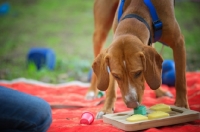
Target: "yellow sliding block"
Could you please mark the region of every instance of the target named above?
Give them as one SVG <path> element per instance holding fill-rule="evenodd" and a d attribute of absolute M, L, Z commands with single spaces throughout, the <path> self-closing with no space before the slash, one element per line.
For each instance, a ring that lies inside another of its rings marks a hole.
<path fill-rule="evenodd" d="M 171 111 L 171 109 L 169 105 L 163 104 L 157 104 L 155 105 L 150 107 L 150 110 L 158 111 L 169 112 Z"/>
<path fill-rule="evenodd" d="M 130 122 L 136 122 L 141 121 L 148 120 L 148 117 L 140 114 L 137 114 L 133 115 L 127 118 L 126 120 Z"/>
<path fill-rule="evenodd" d="M 155 111 L 149 114 L 148 115 L 148 119 L 150 120 L 154 119 L 158 119 L 166 117 L 169 117 L 169 114 L 165 112 L 161 111 Z"/>

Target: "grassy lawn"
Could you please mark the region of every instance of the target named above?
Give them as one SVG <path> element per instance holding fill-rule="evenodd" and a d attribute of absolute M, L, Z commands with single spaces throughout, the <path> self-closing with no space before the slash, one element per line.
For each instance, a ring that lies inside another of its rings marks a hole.
<path fill-rule="evenodd" d="M 78 0 L 69 1 L 59 0 L 7 0 L 10 4 L 10 10 L 8 14 L 0 17 L 0 79 L 4 79 L 8 80 L 20 77 L 30 78 L 40 80 L 45 82 L 58 83 L 76 80 L 87 81 L 88 74 L 93 58 L 92 36 L 94 27 L 93 24 L 93 0 L 82 1 Z M 177 2 L 175 8 L 176 16 L 185 37 L 187 53 L 187 65 L 189 71 L 200 69 L 200 40 L 199 36 L 200 34 L 200 18 L 198 13 L 200 12 L 200 4 L 191 2 Z M 39 71 L 33 68 L 27 68 L 26 61 L 26 55 L 31 47 L 47 47 L 53 49 L 56 54 L 56 67 L 54 71 L 50 71 L 45 68 Z M 172 59 L 172 50 L 165 46 L 163 53 L 164 59 Z M 160 52 L 162 44 L 156 44 L 157 51 Z M 111 41 L 111 33 L 106 42 L 106 47 Z M 6 1 L 0 0 L 0 4 Z"/>

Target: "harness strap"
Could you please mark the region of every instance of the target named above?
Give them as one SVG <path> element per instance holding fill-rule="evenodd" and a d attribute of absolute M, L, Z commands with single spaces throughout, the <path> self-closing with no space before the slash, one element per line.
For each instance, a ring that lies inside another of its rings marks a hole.
<path fill-rule="evenodd" d="M 118 12 L 118 22 L 119 22 L 121 17 L 123 13 L 123 8 L 125 1 L 126 0 L 121 0 Z"/>
<path fill-rule="evenodd" d="M 162 35 L 162 23 L 158 17 L 157 13 L 154 6 L 151 1 L 152 0 L 144 0 L 145 5 L 148 7 L 153 23 L 154 35 L 154 42 L 158 41 L 161 37 Z"/>
<path fill-rule="evenodd" d="M 151 34 L 150 27 L 146 21 L 141 17 L 139 15 L 133 14 L 129 14 L 127 15 L 121 19 L 121 21 L 127 18 L 135 18 L 141 22 L 145 24 L 148 29 L 150 33 L 150 37 L 148 43 L 148 45 L 151 45 L 152 43 L 151 37 L 152 39 L 151 35 L 152 36 Z"/>
<path fill-rule="evenodd" d="M 152 36 L 150 31 L 150 36 L 149 43 L 155 42 L 159 40 L 161 38 L 162 34 L 162 25 L 163 27 L 162 23 L 158 17 L 157 13 L 155 9 L 155 8 L 152 3 L 151 0 L 144 0 L 145 5 L 147 6 L 150 12 L 150 14 L 152 18 L 153 23 L 154 37 L 153 35 L 154 39 L 152 42 Z M 118 13 L 118 22 L 119 22 L 121 17 L 123 13 L 123 8 L 125 1 L 126 0 L 121 0 L 120 3 Z M 150 28 L 146 21 L 142 18 L 142 20 L 140 16 L 140 18 L 138 17 L 134 17 L 136 18 L 142 22 L 147 24 L 144 25 L 146 25 L 149 30 L 150 30 Z M 131 17 L 126 17 L 129 18 Z"/>

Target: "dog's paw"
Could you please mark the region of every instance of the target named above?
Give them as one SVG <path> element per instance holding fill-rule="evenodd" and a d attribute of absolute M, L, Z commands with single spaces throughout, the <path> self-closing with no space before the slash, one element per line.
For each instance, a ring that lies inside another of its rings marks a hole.
<path fill-rule="evenodd" d="M 103 110 L 98 112 L 96 116 L 96 119 L 102 119 L 104 117 L 102 116 L 106 114 L 110 114 L 114 113 L 114 108 L 106 110 Z"/>
<path fill-rule="evenodd" d="M 173 94 L 171 92 L 167 91 L 156 91 L 156 97 L 159 97 L 157 98 L 166 96 L 172 98 L 173 98 Z"/>
<path fill-rule="evenodd" d="M 174 97 L 172 93 L 168 91 L 166 93 L 165 91 L 165 96 L 172 98 Z"/>
<path fill-rule="evenodd" d="M 98 97 L 96 95 L 95 92 L 91 91 L 90 91 L 86 94 L 85 99 L 88 100 L 92 100 Z"/>
<path fill-rule="evenodd" d="M 186 108 L 189 109 L 189 106 L 187 101 L 176 101 L 175 104 L 175 106 L 180 107 Z"/>
<path fill-rule="evenodd" d="M 102 119 L 104 117 L 102 116 L 106 114 L 106 113 L 102 111 L 101 111 L 97 113 L 96 118 L 97 119 Z"/>

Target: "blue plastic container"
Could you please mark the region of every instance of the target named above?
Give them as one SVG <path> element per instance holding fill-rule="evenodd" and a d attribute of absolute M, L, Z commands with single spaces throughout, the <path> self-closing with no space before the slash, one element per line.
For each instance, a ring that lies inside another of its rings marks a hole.
<path fill-rule="evenodd" d="M 10 4 L 7 2 L 3 3 L 0 5 L 0 15 L 5 15 L 9 12 L 10 8 Z"/>
<path fill-rule="evenodd" d="M 162 75 L 162 83 L 167 85 L 170 86 L 175 86 L 175 82 L 176 78 L 175 77 L 175 70 L 171 70 Z"/>
<path fill-rule="evenodd" d="M 165 84 L 169 86 L 175 86 L 175 79 L 176 81 L 175 74 L 175 64 L 173 60 L 164 60 L 163 64 L 162 65 L 162 84 Z"/>
<path fill-rule="evenodd" d="M 171 70 L 175 70 L 175 65 L 173 60 L 164 60 L 163 64 L 162 65 L 162 73 L 163 73 L 167 72 Z"/>
<path fill-rule="evenodd" d="M 27 60 L 28 64 L 30 63 L 34 63 L 36 66 L 39 71 L 42 67 L 45 67 L 51 70 L 53 70 L 55 67 L 56 58 L 55 54 L 53 50 L 49 48 L 31 48 L 28 53 L 27 56 Z"/>

